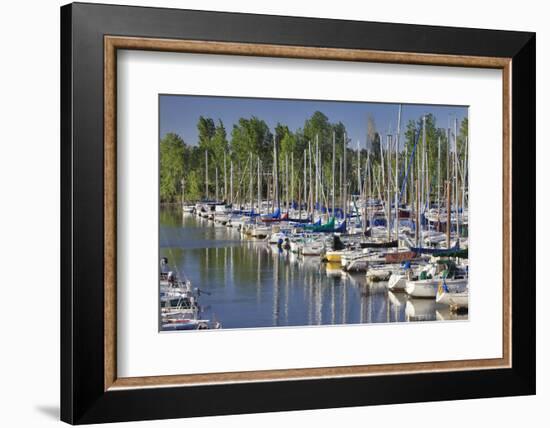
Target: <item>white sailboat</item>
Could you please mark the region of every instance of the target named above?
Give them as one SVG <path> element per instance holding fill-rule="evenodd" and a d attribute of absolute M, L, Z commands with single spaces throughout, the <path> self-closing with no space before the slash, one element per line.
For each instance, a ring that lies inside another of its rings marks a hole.
<path fill-rule="evenodd" d="M 444 282 L 449 289 L 458 290 L 468 285 L 468 277 L 467 272 L 457 268 L 454 262 L 449 260 L 436 261 L 430 264 L 420 272 L 418 279 L 414 280 L 407 280 L 405 290 L 411 297 L 426 298 L 430 298 L 435 299 L 439 288 Z"/>
<path fill-rule="evenodd" d="M 407 281 L 405 288 L 405 290 L 410 296 L 420 298 L 436 298 L 439 286 L 442 282 L 442 278 L 435 278 L 431 279 Z M 466 286 L 468 282 L 467 278 L 462 279 L 446 279 L 445 281 L 449 286 L 458 287 Z"/>
<path fill-rule="evenodd" d="M 461 282 L 454 284 L 451 282 L 443 281 L 439 284 L 436 296 L 436 302 L 450 306 L 452 310 L 457 310 L 467 308 L 469 299 L 468 292 L 468 282 L 465 278 L 465 282 Z"/>

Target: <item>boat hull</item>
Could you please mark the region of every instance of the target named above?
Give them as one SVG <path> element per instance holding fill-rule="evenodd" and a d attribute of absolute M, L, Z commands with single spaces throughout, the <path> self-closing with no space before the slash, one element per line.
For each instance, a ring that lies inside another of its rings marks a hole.
<path fill-rule="evenodd" d="M 331 263 L 340 264 L 342 259 L 342 253 L 338 251 L 339 252 L 331 251 L 327 251 L 325 255 L 327 262 Z"/>
<path fill-rule="evenodd" d="M 391 270 L 386 268 L 375 268 L 368 270 L 366 275 L 367 279 L 368 279 L 372 281 L 387 281 L 391 275 Z"/>
<path fill-rule="evenodd" d="M 411 297 L 426 298 L 436 298 L 439 288 L 442 283 L 442 279 L 429 279 L 425 280 L 407 281 L 405 290 Z M 445 282 L 447 286 L 453 290 L 457 290 L 463 287 L 466 287 L 468 283 L 468 279 L 447 279 Z"/>
<path fill-rule="evenodd" d="M 388 282 L 388 289 L 392 290 L 393 291 L 404 291 L 407 281 L 407 276 L 403 274 L 392 274 L 389 279 Z"/>
<path fill-rule="evenodd" d="M 441 282 L 439 285 L 436 297 L 436 302 L 449 306 L 454 310 L 466 308 L 468 307 L 468 296 L 467 279 L 446 282 L 444 286 Z"/>
<path fill-rule="evenodd" d="M 405 290 L 407 294 L 413 297 L 420 298 L 430 298 L 435 299 L 437 292 L 439 280 L 429 279 L 431 280 L 425 280 L 407 281 L 405 286 Z"/>

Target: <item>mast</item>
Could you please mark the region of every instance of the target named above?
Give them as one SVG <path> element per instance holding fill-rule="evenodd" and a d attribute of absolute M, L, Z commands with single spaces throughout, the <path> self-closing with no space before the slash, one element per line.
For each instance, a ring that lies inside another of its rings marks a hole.
<path fill-rule="evenodd" d="M 274 176 L 274 194 L 275 192 L 274 198 L 276 207 L 280 210 L 279 188 L 278 175 L 278 154 L 276 137 L 274 134 L 273 138 L 274 144 L 274 172 L 273 170 Z"/>
<path fill-rule="evenodd" d="M 428 153 L 426 153 L 426 188 L 427 198 L 426 196 L 427 203 L 427 207 L 426 209 L 429 214 L 430 207 L 431 207 L 430 203 L 431 199 L 431 190 L 430 175 L 429 160 Z M 430 226 L 428 221 L 428 230 L 430 230 Z"/>
<path fill-rule="evenodd" d="M 397 131 L 395 149 L 395 221 L 395 237 L 398 241 L 398 237 L 399 229 L 398 231 L 399 223 L 399 152 L 400 136 L 401 114 L 402 110 L 402 106 L 400 103 L 399 107 L 398 116 Z"/>
<path fill-rule="evenodd" d="M 365 178 L 366 182 L 365 197 L 365 220 L 363 224 L 363 232 L 366 231 L 367 225 L 367 219 L 371 220 L 370 219 L 369 210 L 369 201 L 372 197 L 372 168 L 370 160 L 370 152 L 367 148 L 367 159 L 365 167 Z"/>
<path fill-rule="evenodd" d="M 208 150 L 205 150 L 205 155 L 206 159 L 205 164 L 205 197 L 207 201 L 209 196 L 208 193 Z"/>
<path fill-rule="evenodd" d="M 387 194 L 386 198 L 387 216 L 387 238 L 389 242 L 391 239 L 391 197 L 390 192 L 391 184 L 390 186 L 391 170 L 391 155 L 390 157 L 391 149 L 391 143 L 392 137 L 389 133 L 387 136 L 386 149 L 387 172 L 386 189 Z"/>
<path fill-rule="evenodd" d="M 313 187 L 312 166 L 312 154 L 311 141 L 308 142 L 309 156 L 309 200 L 309 210 L 308 210 L 311 214 L 312 222 L 314 218 L 314 213 L 313 192 Z"/>
<path fill-rule="evenodd" d="M 257 200 L 258 212 L 261 213 L 261 183 L 260 164 L 261 162 L 259 156 L 257 158 Z"/>
<path fill-rule="evenodd" d="M 272 187 L 271 185 L 272 179 L 273 178 L 268 175 L 267 180 L 267 195 L 266 195 L 268 207 L 267 206 L 267 211 L 272 213 L 273 212 L 272 198 Z"/>
<path fill-rule="evenodd" d="M 315 151 L 315 159 L 314 163 L 315 169 L 315 190 L 314 209 L 318 206 L 319 198 L 319 156 L 318 133 L 316 136 L 316 141 L 314 149 Z"/>
<path fill-rule="evenodd" d="M 322 208 L 324 203 L 324 196 L 323 181 L 322 160 L 322 155 L 321 150 L 319 147 L 318 154 L 318 165 L 319 192 L 319 196 L 320 200 L 318 205 Z M 328 210 L 327 212 L 327 221 L 328 219 Z"/>
<path fill-rule="evenodd" d="M 344 158 L 340 157 L 339 162 L 339 196 L 340 204 L 342 212 L 343 212 L 343 159 Z"/>
<path fill-rule="evenodd" d="M 233 200 L 234 191 L 233 186 L 233 162 L 234 161 L 230 160 L 230 201 L 232 205 L 234 201 Z"/>
<path fill-rule="evenodd" d="M 290 177 L 291 183 L 291 190 L 290 194 L 291 202 L 291 207 L 293 204 L 295 196 L 294 179 L 294 151 L 292 151 L 291 154 L 291 179 Z"/>
<path fill-rule="evenodd" d="M 304 150 L 303 158 L 304 162 L 303 173 L 304 196 L 303 201 L 306 202 L 307 200 L 307 152 L 305 148 Z M 300 218 L 301 220 L 301 215 L 302 207 L 300 203 L 300 205 Z M 307 216 L 307 208 L 306 209 L 306 218 Z M 307 206 L 307 202 L 306 205 Z"/>
<path fill-rule="evenodd" d="M 416 185 L 416 190 L 415 188 L 416 193 L 415 214 L 416 214 L 415 235 L 415 242 L 417 247 L 419 247 L 419 217 L 420 219 L 419 212 L 420 197 L 419 186 L 419 180 L 417 179 L 415 183 Z"/>
<path fill-rule="evenodd" d="M 451 211 L 450 196 L 451 188 L 450 181 L 446 181 L 446 210 L 447 208 L 446 217 L 446 241 L 447 247 L 449 250 L 450 246 L 450 239 L 451 217 Z"/>
<path fill-rule="evenodd" d="M 466 208 L 466 191 L 468 187 L 467 185 L 468 179 L 468 146 L 469 142 L 467 136 L 465 136 L 464 160 L 464 165 L 463 170 L 464 170 L 462 187 L 463 189 L 462 195 L 463 199 L 462 204 L 463 214 L 463 216 Z"/>
<path fill-rule="evenodd" d="M 218 168 L 216 165 L 215 172 L 215 197 L 216 203 L 219 199 L 218 196 Z"/>
<path fill-rule="evenodd" d="M 411 175 L 410 188 L 410 196 L 411 206 L 414 206 L 417 210 L 416 203 L 416 191 L 415 189 L 416 177 L 418 174 L 418 144 L 419 132 L 417 136 L 416 130 L 415 126 L 415 131 L 413 135 L 413 148 L 411 153 L 412 159 Z M 414 144 L 416 141 L 416 149 L 414 149 Z M 415 175 L 415 170 L 417 171 Z M 416 163 L 416 170 L 415 168 Z"/>
<path fill-rule="evenodd" d="M 321 146 L 319 146 L 319 184 L 320 202 L 321 208 L 326 204 L 327 206 L 325 195 L 325 190 L 323 184 L 323 176 L 324 174 L 322 166 L 323 164 L 323 157 L 321 149 Z M 328 209 L 327 211 L 327 218 L 328 216 Z"/>
<path fill-rule="evenodd" d="M 226 153 L 224 149 L 223 165 L 224 173 L 224 201 L 228 202 L 227 201 L 228 199 L 227 196 L 227 176 L 226 157 Z"/>
<path fill-rule="evenodd" d="M 360 153 L 360 143 L 358 139 L 357 141 L 357 185 L 358 193 L 361 197 L 362 192 L 361 181 L 361 172 Z"/>
<path fill-rule="evenodd" d="M 422 213 L 426 213 L 426 144 L 426 114 L 422 118 L 422 175 L 421 198 L 422 209 Z"/>
<path fill-rule="evenodd" d="M 437 178 L 437 194 L 438 192 L 437 199 L 437 215 L 438 233 L 440 230 L 440 215 L 441 197 L 440 192 L 441 194 L 441 139 L 442 138 L 438 137 L 438 155 Z"/>
<path fill-rule="evenodd" d="M 422 120 L 422 150 L 421 154 L 422 158 L 422 165 L 421 174 L 419 178 L 421 179 L 421 198 L 420 205 L 421 213 L 419 214 L 424 214 L 426 210 L 425 190 L 426 184 L 426 167 L 425 169 L 426 159 L 426 115 L 423 115 Z M 421 226 L 420 229 L 420 239 L 423 240 L 423 231 Z M 420 217 L 421 221 L 423 219 Z"/>
<path fill-rule="evenodd" d="M 454 176 L 455 186 L 455 208 L 456 226 L 457 240 L 460 236 L 459 223 L 459 218 L 458 195 L 458 162 L 459 164 L 458 155 L 458 142 L 457 135 L 458 137 L 457 130 L 458 120 L 459 119 L 455 118 L 454 125 L 454 130 L 455 136 L 454 140 L 455 144 L 455 172 Z"/>
<path fill-rule="evenodd" d="M 451 134 L 450 127 L 448 127 L 447 130 L 447 143 L 446 162 L 446 181 L 450 181 L 450 153 L 451 137 L 450 139 Z"/>
<path fill-rule="evenodd" d="M 286 200 L 286 208 L 287 214 L 289 211 L 289 170 L 288 157 L 288 153 L 285 153 L 285 180 Z"/>
<path fill-rule="evenodd" d="M 360 143 L 358 139 L 357 141 L 357 185 L 358 197 L 357 201 L 360 203 L 362 197 L 361 176 L 360 150 Z M 357 204 L 354 203 L 354 207 L 356 211 L 356 214 L 359 219 L 361 219 L 361 214 L 358 208 Z"/>
<path fill-rule="evenodd" d="M 301 220 L 302 206 L 301 208 L 302 200 L 301 187 L 301 183 L 302 182 L 298 181 L 298 201 L 299 217 L 300 221 Z"/>
<path fill-rule="evenodd" d="M 409 182 L 405 174 L 404 179 L 406 181 L 404 189 L 405 193 L 405 204 L 409 204 L 409 199 L 410 189 Z M 404 163 L 404 167 L 405 169 L 408 161 L 409 161 L 408 156 L 408 146 L 409 145 L 405 144 L 405 155 L 404 159 L 405 159 Z M 413 133 L 413 137 L 414 139 L 414 135 Z"/>
<path fill-rule="evenodd" d="M 379 201 L 382 203 L 384 202 L 383 194 L 384 192 L 383 184 L 383 180 L 382 171 L 384 169 L 379 166 L 377 169 L 375 180 L 375 186 Z M 381 166 L 383 167 L 383 163 Z M 385 211 L 385 207 L 384 205 L 384 209 Z"/>
<path fill-rule="evenodd" d="M 384 183 L 381 184 L 384 189 L 386 176 L 385 165 L 385 160 L 384 155 L 383 142 L 381 137 L 380 140 L 380 157 L 381 155 L 380 162 L 381 174 L 383 182 Z"/>
<path fill-rule="evenodd" d="M 249 194 L 250 206 L 251 212 L 252 212 L 254 208 L 253 203 L 254 205 L 253 194 L 253 156 L 250 152 L 249 161 L 250 166 L 249 171 Z"/>
<path fill-rule="evenodd" d="M 333 131 L 332 152 L 332 216 L 336 215 L 335 214 L 335 131 Z"/>
<path fill-rule="evenodd" d="M 345 131 L 344 133 L 344 137 L 343 146 L 344 150 L 343 157 L 343 181 L 344 187 L 343 191 L 344 201 L 344 205 L 343 209 L 344 215 L 344 221 L 348 220 L 347 219 L 347 164 L 346 160 L 347 154 L 347 135 Z"/>
<path fill-rule="evenodd" d="M 364 174 L 364 179 L 362 180 L 363 186 L 363 210 L 361 222 L 362 230 L 364 232 L 366 231 L 368 215 L 368 207 L 367 203 L 368 199 L 367 197 L 368 187 L 368 178 L 369 152 L 367 147 L 367 158 L 365 162 Z"/>

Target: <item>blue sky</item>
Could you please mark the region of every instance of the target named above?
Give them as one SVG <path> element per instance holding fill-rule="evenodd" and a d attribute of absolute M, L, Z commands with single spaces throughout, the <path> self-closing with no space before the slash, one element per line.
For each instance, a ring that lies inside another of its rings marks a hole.
<path fill-rule="evenodd" d="M 396 132 L 399 104 L 359 102 L 306 100 L 294 100 L 179 95 L 160 95 L 160 133 L 161 139 L 167 132 L 174 132 L 180 135 L 187 144 L 196 145 L 198 137 L 197 124 L 199 116 L 211 117 L 217 123 L 218 119 L 222 120 L 229 137 L 234 124 L 242 117 L 247 118 L 254 116 L 264 120 L 273 131 L 278 122 L 288 126 L 292 132 L 303 127 L 305 120 L 318 110 L 324 113 L 331 123 L 343 122 L 351 139 L 350 148 L 356 148 L 358 140 L 362 148 L 366 147 L 367 117 L 372 114 L 378 132 L 383 136 Z M 457 117 L 460 122 L 468 113 L 467 107 L 458 106 L 402 104 L 401 132 L 402 136 L 407 122 L 411 119 L 417 120 L 423 114 L 431 113 L 435 115 L 437 126 L 447 128 Z"/>

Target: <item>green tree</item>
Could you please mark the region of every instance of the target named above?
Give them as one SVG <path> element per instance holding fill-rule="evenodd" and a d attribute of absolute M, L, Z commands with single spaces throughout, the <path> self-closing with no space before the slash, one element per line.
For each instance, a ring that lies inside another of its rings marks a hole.
<path fill-rule="evenodd" d="M 289 127 L 278 122 L 275 127 L 275 137 L 276 141 L 280 142 L 286 135 L 290 133 Z"/>
<path fill-rule="evenodd" d="M 213 119 L 200 116 L 197 125 L 198 133 L 199 147 L 203 149 L 203 150 L 207 150 L 211 149 L 211 141 L 214 136 L 216 129 L 215 124 Z"/>
<path fill-rule="evenodd" d="M 333 127 L 330 123 L 326 115 L 319 111 L 315 111 L 311 117 L 305 121 L 303 132 L 307 140 L 314 144 L 318 139 L 321 152 L 327 153 L 332 150 L 332 139 Z"/>
<path fill-rule="evenodd" d="M 167 133 L 160 143 L 160 196 L 161 202 L 175 202 L 181 193 L 181 181 L 184 175 L 184 164 L 185 144 L 179 135 L 172 133 Z"/>
<path fill-rule="evenodd" d="M 237 124 L 234 125 L 231 135 L 231 148 L 233 159 L 243 166 L 243 168 L 251 153 L 254 156 L 261 156 L 263 161 L 271 165 L 271 158 L 265 154 L 271 153 L 273 148 L 272 141 L 272 134 L 264 121 L 254 116 L 249 119 L 240 118 Z"/>
<path fill-rule="evenodd" d="M 204 185 L 203 184 L 203 180 L 200 175 L 200 171 L 196 169 L 192 169 L 186 176 L 186 199 L 189 201 L 199 200 L 202 198 Z"/>
<path fill-rule="evenodd" d="M 218 168 L 218 179 L 223 178 L 223 158 L 229 147 L 225 128 L 222 121 L 218 120 L 217 126 L 213 119 L 200 116 L 197 124 L 198 134 L 198 147 L 200 152 L 200 156 L 196 156 L 193 160 L 193 165 L 199 166 L 202 170 L 201 176 L 205 178 L 206 172 L 206 152 L 208 152 L 208 175 L 209 179 L 208 188 L 208 195 L 212 196 L 216 185 L 215 180 L 215 173 Z M 203 188 L 203 192 L 207 189 Z"/>
<path fill-rule="evenodd" d="M 284 126 L 279 124 L 276 127 L 275 131 L 276 138 L 278 142 L 279 153 L 282 160 L 286 156 L 290 157 L 293 152 L 296 157 L 297 153 L 297 139 L 295 135 L 289 130 L 288 126 Z"/>
<path fill-rule="evenodd" d="M 229 144 L 227 140 L 227 136 L 225 128 L 222 121 L 219 119 L 218 124 L 215 128 L 214 134 L 210 141 L 210 150 L 209 157 L 210 155 L 209 164 L 210 162 L 209 168 L 211 167 L 213 171 L 217 167 L 219 171 L 223 171 L 223 165 L 224 153 L 228 154 L 227 153 L 229 149 Z"/>

